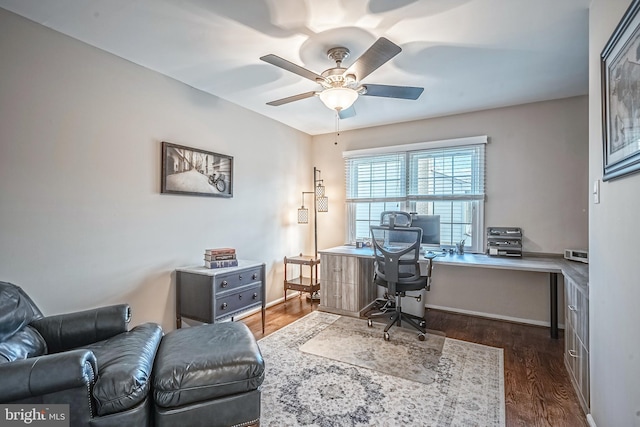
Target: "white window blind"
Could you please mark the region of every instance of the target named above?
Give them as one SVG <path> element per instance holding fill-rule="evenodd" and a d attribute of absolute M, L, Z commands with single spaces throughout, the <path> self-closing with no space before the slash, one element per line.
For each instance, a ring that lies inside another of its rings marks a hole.
<path fill-rule="evenodd" d="M 368 238 L 370 225 L 378 224 L 381 212 L 387 210 L 401 210 L 423 214 L 441 215 L 441 242 L 444 247 L 464 239 L 469 252 L 483 252 L 483 218 L 485 191 L 485 150 L 486 136 L 480 143 L 461 146 L 461 140 L 452 140 L 452 146 L 447 146 L 446 141 L 438 141 L 435 148 L 426 148 L 428 143 L 417 144 L 418 150 L 409 150 L 410 146 L 402 146 L 403 151 L 390 152 L 391 147 L 371 150 L 368 154 L 362 149 L 352 156 L 345 152 L 346 199 L 347 205 L 347 242 Z"/>
<path fill-rule="evenodd" d="M 347 193 L 346 198 L 348 202 L 358 201 L 363 202 L 393 201 L 404 200 L 406 196 L 406 157 L 404 153 L 393 154 L 347 159 L 346 170 Z"/>
<path fill-rule="evenodd" d="M 484 181 L 485 147 L 484 144 L 475 146 L 444 148 L 408 152 L 410 170 L 408 175 L 409 183 L 409 198 L 415 200 L 483 200 L 485 195 Z"/>

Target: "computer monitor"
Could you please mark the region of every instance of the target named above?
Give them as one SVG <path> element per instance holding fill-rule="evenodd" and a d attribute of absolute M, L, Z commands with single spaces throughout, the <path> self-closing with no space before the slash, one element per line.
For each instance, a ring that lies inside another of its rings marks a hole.
<path fill-rule="evenodd" d="M 422 245 L 440 246 L 440 215 L 424 215 L 420 214 L 413 216 L 411 224 L 412 227 L 419 227 L 423 230 L 422 239 Z"/>
<path fill-rule="evenodd" d="M 410 226 L 413 227 L 418 227 L 422 229 L 422 240 L 420 244 L 430 246 L 440 246 L 440 215 L 417 215 L 413 214 Z M 409 243 L 413 243 L 406 241 L 407 235 L 402 233 L 395 233 L 390 230 L 388 237 L 388 244 Z"/>

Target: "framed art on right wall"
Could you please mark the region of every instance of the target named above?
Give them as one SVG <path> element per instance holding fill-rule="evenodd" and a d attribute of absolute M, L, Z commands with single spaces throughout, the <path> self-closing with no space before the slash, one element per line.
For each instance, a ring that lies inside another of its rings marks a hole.
<path fill-rule="evenodd" d="M 640 13 L 640 0 L 634 0 L 625 13 L 603 50 L 601 56 L 602 115 L 603 137 L 603 180 L 607 181 L 640 171 Z"/>

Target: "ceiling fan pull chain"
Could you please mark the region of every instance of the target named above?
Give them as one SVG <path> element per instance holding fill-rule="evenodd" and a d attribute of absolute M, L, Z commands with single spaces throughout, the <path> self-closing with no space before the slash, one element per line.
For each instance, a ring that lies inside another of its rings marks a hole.
<path fill-rule="evenodd" d="M 335 145 L 339 144 L 338 143 L 339 131 L 339 123 L 340 119 L 339 115 L 339 111 L 336 110 L 335 112 L 336 128 L 336 138 L 334 144 Z"/>

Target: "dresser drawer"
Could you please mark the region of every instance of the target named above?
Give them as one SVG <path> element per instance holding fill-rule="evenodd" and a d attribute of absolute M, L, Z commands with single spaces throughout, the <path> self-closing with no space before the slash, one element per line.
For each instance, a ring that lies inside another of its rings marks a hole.
<path fill-rule="evenodd" d="M 224 317 L 232 315 L 236 312 L 241 311 L 251 306 L 262 304 L 262 291 L 261 285 L 256 285 L 258 286 L 248 288 L 239 292 L 228 294 L 217 298 L 216 319 L 224 318 Z"/>
<path fill-rule="evenodd" d="M 216 293 L 221 294 L 225 292 L 230 291 L 255 282 L 259 282 L 263 280 L 262 275 L 262 270 L 259 266 L 255 268 L 216 276 L 214 279 L 214 286 Z"/>

